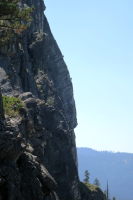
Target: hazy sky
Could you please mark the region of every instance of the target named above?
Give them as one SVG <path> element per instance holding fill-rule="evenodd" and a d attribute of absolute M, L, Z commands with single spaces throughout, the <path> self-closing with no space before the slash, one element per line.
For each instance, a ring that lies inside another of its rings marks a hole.
<path fill-rule="evenodd" d="M 133 152 L 133 0 L 53 0 L 45 0 L 47 10 L 45 11 L 53 34 L 61 49 L 70 72 L 74 87 L 74 94 L 77 108 L 78 126 L 75 130 L 77 146 L 93 148 L 99 150 L 107 150 L 127 152 Z"/>

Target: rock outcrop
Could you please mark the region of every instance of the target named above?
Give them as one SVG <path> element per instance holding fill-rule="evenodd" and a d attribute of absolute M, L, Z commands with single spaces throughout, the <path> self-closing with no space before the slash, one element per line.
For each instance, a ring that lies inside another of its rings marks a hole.
<path fill-rule="evenodd" d="M 46 18 L 44 15 L 45 6 L 43 0 L 23 0 L 22 3 L 30 7 L 34 6 L 33 19 L 30 27 L 20 36 L 14 41 L 4 48 L 0 48 L 0 84 L 2 95 L 17 98 L 22 101 L 23 107 L 20 108 L 18 114 L 12 116 L 4 112 L 1 94 L 0 97 L 0 199 L 5 200 L 78 200 L 82 200 L 77 169 L 77 160 L 74 129 L 77 125 L 75 104 L 73 97 L 73 89 L 69 73 L 61 52 L 51 32 Z"/>
<path fill-rule="evenodd" d="M 94 185 L 89 184 L 85 184 L 81 182 L 80 185 L 80 189 L 81 199 L 84 200 L 107 200 L 106 196 L 105 195 L 102 190 L 98 187 Z"/>

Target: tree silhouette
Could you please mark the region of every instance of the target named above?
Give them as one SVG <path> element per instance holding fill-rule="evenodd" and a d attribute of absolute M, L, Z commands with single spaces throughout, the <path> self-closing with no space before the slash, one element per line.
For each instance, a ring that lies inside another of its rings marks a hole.
<path fill-rule="evenodd" d="M 84 175 L 85 178 L 82 180 L 86 183 L 89 183 L 90 176 L 90 172 L 89 174 L 88 170 L 85 170 Z"/>
<path fill-rule="evenodd" d="M 95 178 L 94 183 L 94 185 L 98 186 L 99 188 L 100 186 L 100 182 L 98 178 Z"/>

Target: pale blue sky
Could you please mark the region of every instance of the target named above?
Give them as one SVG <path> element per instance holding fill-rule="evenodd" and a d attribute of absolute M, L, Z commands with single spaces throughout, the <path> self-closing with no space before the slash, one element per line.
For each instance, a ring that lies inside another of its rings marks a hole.
<path fill-rule="evenodd" d="M 75 130 L 77 146 L 93 148 L 99 150 L 107 150 L 127 152 L 133 152 L 133 0 L 53 0 L 44 0 L 47 8 L 45 12 L 55 39 L 56 39 L 63 54 L 72 78 L 74 89 L 74 94 L 77 108 L 78 126 Z"/>

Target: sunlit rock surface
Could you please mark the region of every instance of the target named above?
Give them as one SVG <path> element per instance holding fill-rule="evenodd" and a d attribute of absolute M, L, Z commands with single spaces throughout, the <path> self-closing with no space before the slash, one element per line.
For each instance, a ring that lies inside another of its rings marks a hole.
<path fill-rule="evenodd" d="M 51 32 L 46 18 L 44 15 L 45 6 L 42 0 L 26 0 L 22 2 L 30 7 L 34 6 L 33 20 L 31 26 L 21 36 L 17 38 L 15 42 L 10 44 L 6 47 L 0 49 L 0 84 L 2 95 L 9 96 L 14 96 L 20 99 L 23 103 L 23 108 L 19 109 L 19 114 L 15 116 L 8 116 L 5 112 L 5 118 L 4 120 L 2 101 L 0 95 L 0 182 L 0 199 L 5 200 L 55 200 L 82 200 L 77 169 L 77 158 L 75 144 L 75 138 L 74 129 L 77 125 L 75 105 L 73 97 L 73 89 L 69 73 L 61 52 Z"/>

